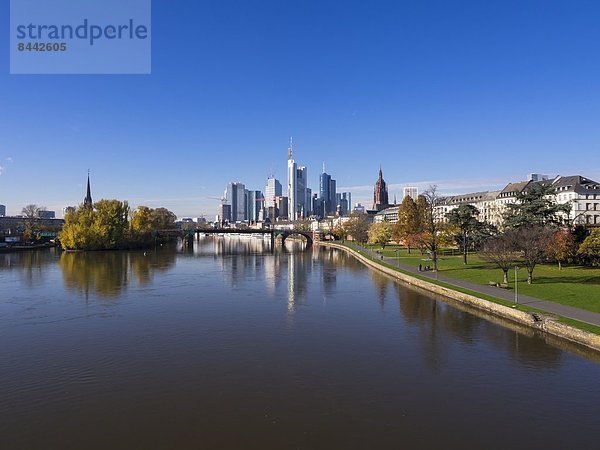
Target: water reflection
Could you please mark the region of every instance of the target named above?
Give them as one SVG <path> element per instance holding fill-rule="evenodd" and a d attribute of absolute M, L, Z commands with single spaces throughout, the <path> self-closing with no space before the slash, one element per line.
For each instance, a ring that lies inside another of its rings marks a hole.
<path fill-rule="evenodd" d="M 87 298 L 90 293 L 106 298 L 117 298 L 127 287 L 132 280 L 143 286 L 151 283 L 155 272 L 164 272 L 174 266 L 177 254 L 175 250 L 162 249 L 157 251 L 135 252 L 92 252 L 62 253 L 59 260 L 59 265 L 62 271 L 64 285 L 66 289 L 81 294 Z"/>
<path fill-rule="evenodd" d="M 270 237 L 255 237 L 251 235 L 242 235 L 238 236 L 234 235 L 217 236 L 213 235 L 206 236 L 202 235 L 198 235 L 195 241 L 195 245 L 188 250 L 197 255 L 208 255 L 212 256 L 233 255 L 265 254 L 271 252 Z M 280 251 L 280 246 L 273 250 Z"/>
<path fill-rule="evenodd" d="M 318 258 L 314 253 L 319 251 L 315 248 L 307 249 L 304 243 L 298 240 L 288 239 L 284 246 L 278 245 L 272 250 L 269 239 L 261 237 L 225 235 L 221 237 L 220 236 L 199 236 L 194 245 L 193 256 L 211 256 L 217 261 L 228 284 L 234 289 L 244 285 L 248 279 L 259 280 L 264 283 L 266 291 L 272 294 L 277 292 L 282 282 L 287 279 L 287 305 L 289 313 L 293 313 L 306 299 L 308 282 L 312 272 L 313 265 Z"/>
<path fill-rule="evenodd" d="M 267 242 L 219 237 L 198 240 L 193 248 L 164 247 L 156 252 L 129 252 L 21 255 L 0 258 L 0 344 L 0 434 L 3 448 L 112 448 L 117 441 L 125 448 L 399 448 L 482 448 L 539 448 L 596 448 L 598 430 L 595 415 L 600 396 L 597 386 L 600 366 L 560 347 L 548 345 L 538 333 L 458 305 L 443 303 L 427 292 L 408 288 L 370 269 L 341 251 L 317 247 L 306 251 L 292 242 L 272 253 Z M 83 302 L 71 298 L 90 294 L 111 300 Z M 29 288 L 24 279 L 40 280 L 46 282 Z"/>
<path fill-rule="evenodd" d="M 500 327 L 492 320 L 482 320 L 476 315 L 485 316 L 485 314 L 468 308 L 461 309 L 459 305 L 452 305 L 432 299 L 429 295 L 425 295 L 411 289 L 407 289 L 398 283 L 394 283 L 401 313 L 408 324 L 418 326 L 423 348 L 423 354 L 426 358 L 429 366 L 439 370 L 450 350 L 449 345 L 459 342 L 463 345 L 474 347 L 483 342 L 491 345 L 494 349 L 507 353 L 514 359 L 521 362 L 526 362 L 540 368 L 550 368 L 555 367 L 560 363 L 563 352 L 557 348 L 547 346 L 544 341 L 534 330 L 519 326 L 519 331 L 509 332 L 504 328 Z M 453 336 L 449 340 L 447 335 Z"/>
<path fill-rule="evenodd" d="M 0 254 L 0 269 L 4 271 L 18 271 L 21 281 L 28 287 L 32 287 L 40 285 L 46 278 L 47 272 L 45 267 L 55 263 L 60 253 L 58 249 L 50 248 L 52 249 L 37 251 L 24 251 L 12 253 L 8 253 Z"/>

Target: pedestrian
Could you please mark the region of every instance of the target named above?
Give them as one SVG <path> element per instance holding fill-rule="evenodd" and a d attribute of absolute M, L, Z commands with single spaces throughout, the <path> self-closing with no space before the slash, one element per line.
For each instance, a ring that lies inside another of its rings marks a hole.
<path fill-rule="evenodd" d="M 419 264 L 419 266 L 418 271 L 421 272 L 422 270 L 422 264 Z"/>

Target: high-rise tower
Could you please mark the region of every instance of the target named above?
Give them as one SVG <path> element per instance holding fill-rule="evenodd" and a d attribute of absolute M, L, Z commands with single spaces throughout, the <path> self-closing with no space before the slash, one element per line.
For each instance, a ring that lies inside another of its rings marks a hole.
<path fill-rule="evenodd" d="M 375 185 L 374 192 L 374 200 L 373 209 L 379 211 L 383 210 L 389 206 L 389 202 L 388 195 L 387 185 L 382 176 L 382 169 L 380 165 L 380 167 L 378 179 Z"/>
<path fill-rule="evenodd" d="M 295 220 L 298 218 L 297 213 L 297 167 L 296 163 L 293 158 L 293 141 L 290 137 L 290 146 L 288 150 L 287 184 L 288 206 L 288 216 L 289 220 Z"/>

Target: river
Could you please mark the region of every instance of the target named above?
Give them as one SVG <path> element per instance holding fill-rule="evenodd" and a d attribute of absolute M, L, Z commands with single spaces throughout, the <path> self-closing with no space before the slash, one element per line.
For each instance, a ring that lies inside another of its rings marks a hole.
<path fill-rule="evenodd" d="M 600 429 L 597 416 L 600 403 L 600 366 L 597 355 L 561 341 L 550 341 L 530 330 L 498 322 L 398 284 L 337 250 L 318 247 L 304 251 L 299 243 L 290 242 L 271 254 L 268 240 L 230 237 L 201 237 L 190 250 L 167 246 L 146 252 L 64 253 L 52 250 L 0 255 L 0 449 L 297 449 L 385 449 L 389 448 L 534 449 L 598 448 Z"/>

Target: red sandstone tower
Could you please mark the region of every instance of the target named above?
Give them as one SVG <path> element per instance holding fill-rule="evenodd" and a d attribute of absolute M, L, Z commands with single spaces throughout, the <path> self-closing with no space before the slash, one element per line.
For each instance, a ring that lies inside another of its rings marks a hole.
<path fill-rule="evenodd" d="M 379 211 L 383 210 L 389 206 L 388 192 L 386 183 L 383 179 L 381 165 L 380 166 L 379 175 L 374 190 L 374 200 L 373 209 Z"/>

